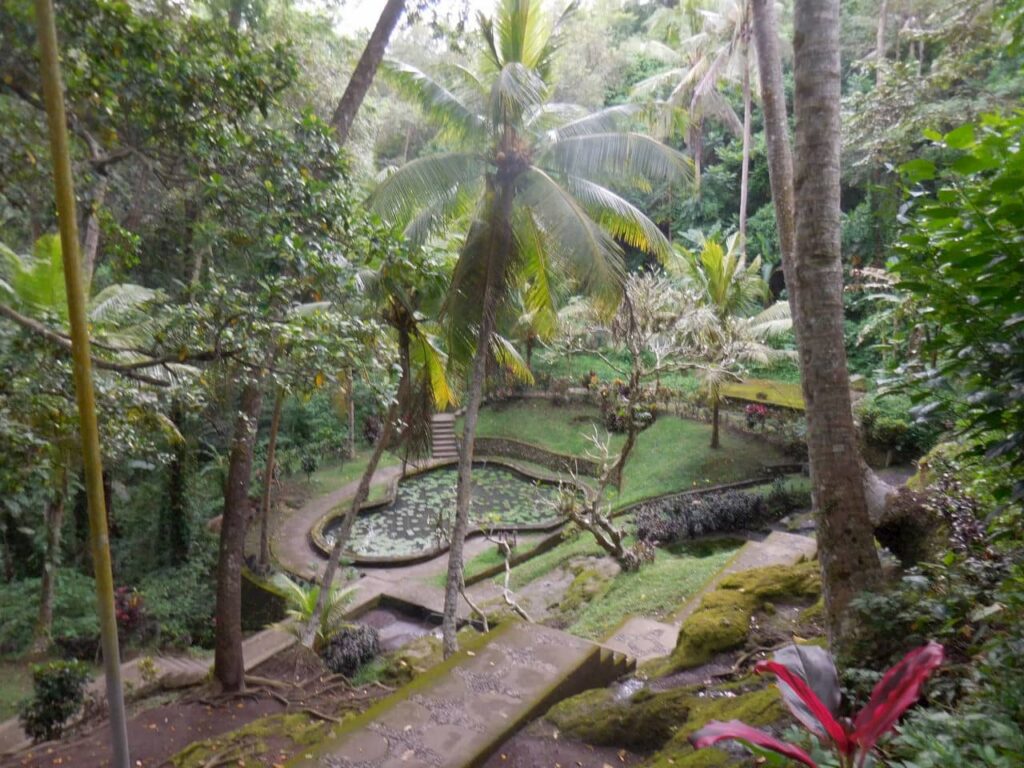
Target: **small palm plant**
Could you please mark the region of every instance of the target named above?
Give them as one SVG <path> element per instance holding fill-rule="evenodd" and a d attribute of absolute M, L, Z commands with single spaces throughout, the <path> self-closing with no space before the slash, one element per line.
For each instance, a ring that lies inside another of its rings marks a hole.
<path fill-rule="evenodd" d="M 678 248 L 679 258 L 669 265 L 670 272 L 679 277 L 692 296 L 690 305 L 680 318 L 676 329 L 687 341 L 693 355 L 706 364 L 698 371 L 712 408 L 712 448 L 719 448 L 719 417 L 723 384 L 738 378 L 738 372 L 747 364 L 764 365 L 794 356 L 793 351 L 773 348 L 768 342 L 789 332 L 792 326 L 788 302 L 777 302 L 765 308 L 764 304 L 770 294 L 762 277 L 759 257 L 747 262 L 740 249 L 738 235 L 730 236 L 724 245 L 716 238 L 696 234 L 692 237 L 698 245 L 693 250 Z"/>
<path fill-rule="evenodd" d="M 283 595 L 287 603 L 287 612 L 288 620 L 277 623 L 274 628 L 289 632 L 302 639 L 304 630 L 316 608 L 321 589 L 319 585 L 305 587 L 284 574 L 277 574 L 273 580 L 273 584 Z M 319 651 L 327 645 L 332 637 L 348 624 L 344 617 L 344 608 L 352 599 L 353 587 L 342 588 L 332 587 L 328 591 L 324 606 L 316 626 L 313 644 L 313 649 Z"/>

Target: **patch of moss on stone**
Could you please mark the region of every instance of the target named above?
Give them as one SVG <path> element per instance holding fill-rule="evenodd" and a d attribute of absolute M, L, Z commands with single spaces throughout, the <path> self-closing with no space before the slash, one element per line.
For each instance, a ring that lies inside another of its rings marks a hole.
<path fill-rule="evenodd" d="M 693 696 L 691 689 L 684 688 L 661 693 L 639 692 L 629 699 L 615 701 L 612 689 L 597 689 L 588 691 L 559 703 L 548 712 L 546 718 L 566 734 L 595 746 L 616 746 L 641 751 L 654 750 L 665 744 L 686 720 Z"/>
<path fill-rule="evenodd" d="M 734 762 L 728 753 L 716 748 L 694 750 L 688 740 L 691 735 L 711 721 L 739 720 L 755 727 L 763 727 L 776 724 L 786 719 L 787 714 L 776 687 L 772 684 L 734 696 L 714 696 L 724 692 L 720 686 L 710 690 L 705 697 L 693 697 L 688 719 L 673 735 L 670 741 L 644 764 L 644 768 L 666 768 L 670 766 L 696 768 L 724 766 Z"/>
<path fill-rule="evenodd" d="M 657 676 L 695 667 L 705 663 L 716 654 L 742 646 L 746 640 L 752 615 L 773 600 L 785 597 L 808 597 L 820 594 L 820 575 L 815 563 L 808 562 L 790 566 L 772 566 L 750 570 L 726 576 L 717 587 L 703 598 L 699 608 L 686 619 L 681 628 L 676 647 L 668 659 L 659 661 L 645 670 L 650 676 Z"/>
<path fill-rule="evenodd" d="M 824 605 L 823 598 L 819 598 L 815 603 L 802 611 L 799 616 L 799 621 L 801 624 L 822 621 L 824 616 Z"/>
<path fill-rule="evenodd" d="M 608 591 L 612 583 L 612 579 L 607 574 L 596 568 L 580 566 L 559 605 L 562 616 L 568 623 L 580 609 L 591 601 L 599 599 Z"/>

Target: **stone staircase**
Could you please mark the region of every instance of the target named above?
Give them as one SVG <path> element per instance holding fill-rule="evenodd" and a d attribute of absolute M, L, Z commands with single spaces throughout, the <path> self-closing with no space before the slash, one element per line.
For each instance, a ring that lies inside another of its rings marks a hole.
<path fill-rule="evenodd" d="M 481 638 L 474 648 L 467 648 L 337 728 L 328 739 L 287 764 L 294 768 L 473 768 L 482 764 L 512 733 L 559 701 L 589 688 L 603 687 L 636 668 L 633 658 L 542 625 L 508 622 Z"/>
<path fill-rule="evenodd" d="M 455 434 L 455 415 L 446 414 L 434 414 L 431 418 L 432 448 L 432 459 L 457 459 L 459 455 L 459 450 Z"/>

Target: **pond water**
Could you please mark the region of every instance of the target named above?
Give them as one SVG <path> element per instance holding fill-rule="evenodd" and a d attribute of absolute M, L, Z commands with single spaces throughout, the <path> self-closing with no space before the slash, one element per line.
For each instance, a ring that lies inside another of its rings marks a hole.
<path fill-rule="evenodd" d="M 368 557 L 394 557 L 413 556 L 439 547 L 446 539 L 455 507 L 457 471 L 454 467 L 442 467 L 400 480 L 394 504 L 362 513 L 355 523 L 348 551 L 354 555 Z M 553 523 L 558 519 L 551 505 L 558 495 L 557 484 L 533 480 L 509 468 L 488 464 L 474 466 L 472 487 L 471 524 L 481 527 L 492 526 L 496 528 Z M 333 546 L 334 534 L 340 524 L 340 518 L 336 518 L 324 527 L 324 538 Z"/>

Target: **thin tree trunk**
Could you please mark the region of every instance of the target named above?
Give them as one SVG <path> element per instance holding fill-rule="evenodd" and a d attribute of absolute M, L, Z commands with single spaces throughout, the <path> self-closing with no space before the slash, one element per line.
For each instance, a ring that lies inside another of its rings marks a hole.
<path fill-rule="evenodd" d="M 385 418 L 382 430 L 348 511 L 344 518 L 336 536 L 321 585 L 316 604 L 301 638 L 303 644 L 309 647 L 313 646 L 321 616 L 326 608 L 327 599 L 339 566 L 342 552 L 351 535 L 351 531 L 362 505 L 368 497 L 372 479 L 384 451 L 390 443 L 397 430 L 399 420 L 410 399 L 411 375 L 410 352 L 410 336 L 408 327 L 398 327 L 401 376 L 395 401 L 390 405 Z M 405 462 L 403 458 L 403 477 L 405 473 Z"/>
<path fill-rule="evenodd" d="M 331 120 L 341 146 L 347 142 L 355 117 L 367 93 L 386 50 L 390 38 L 404 9 L 405 0 L 388 0 L 382 12 Z"/>
<path fill-rule="evenodd" d="M 67 493 L 67 476 L 66 461 L 62 460 L 62 465 L 59 470 L 54 494 L 48 503 L 45 512 L 46 542 L 43 571 L 40 588 L 40 600 L 33 642 L 32 651 L 37 654 L 44 654 L 50 648 L 53 616 L 53 608 L 57 571 L 60 564 L 61 533 L 64 517 Z"/>
<path fill-rule="evenodd" d="M 312 649 L 316 636 L 316 632 L 327 603 L 327 598 L 336 576 L 343 550 L 349 539 L 360 508 L 368 497 L 371 482 L 383 453 L 395 432 L 395 426 L 399 413 L 397 400 L 388 409 L 382 429 L 351 503 L 335 536 L 335 540 L 325 569 L 315 607 L 301 635 L 302 644 Z"/>
<path fill-rule="evenodd" d="M 355 426 L 354 379 L 352 370 L 350 369 L 348 375 L 348 435 L 347 456 L 350 461 L 356 458 L 355 436 Z"/>
<path fill-rule="evenodd" d="M 793 163 L 789 135 L 782 70 L 773 0 L 751 0 L 752 4 L 754 42 L 758 57 L 762 107 L 764 117 L 770 184 L 774 206 L 784 275 L 788 285 L 795 244 L 795 218 L 793 176 Z M 795 321 L 796 313 L 790 290 L 790 306 Z"/>
<path fill-rule="evenodd" d="M 105 201 L 109 185 L 109 178 L 104 174 L 100 178 L 97 188 L 90 205 L 89 213 L 86 219 L 85 234 L 82 253 L 83 282 L 88 295 L 96 263 L 100 237 L 100 230 L 99 213 Z"/>
<path fill-rule="evenodd" d="M 839 650 L 849 638 L 847 607 L 855 595 L 879 581 L 880 566 L 867 507 L 852 409 L 843 332 L 842 274 L 840 243 L 840 107 L 839 0 L 796 0 L 794 19 L 796 146 L 795 182 L 796 222 L 795 280 L 790 285 L 798 310 L 796 315 L 803 390 L 806 404 L 807 436 L 814 506 L 818 523 L 818 539 L 829 640 Z"/>
<path fill-rule="evenodd" d="M 747 209 L 748 205 L 749 183 L 749 171 L 751 143 L 752 98 L 750 80 L 749 42 L 746 42 L 747 32 L 743 31 L 743 78 L 742 85 L 744 108 L 742 147 L 741 180 L 739 211 L 739 235 L 741 252 L 746 255 Z"/>
<path fill-rule="evenodd" d="M 188 558 L 191 542 L 191 516 L 188 496 L 189 444 L 184 437 L 185 427 L 185 418 L 181 401 L 175 397 L 171 407 L 171 420 L 182 435 L 182 440 L 174 445 L 172 456 L 168 469 L 167 502 L 159 530 L 162 551 L 166 553 L 163 558 L 166 564 L 179 565 Z"/>
<path fill-rule="evenodd" d="M 258 419 L 262 402 L 262 394 L 259 382 L 249 382 L 243 387 L 233 432 L 233 441 L 229 457 L 228 474 L 224 492 L 224 505 L 221 524 L 218 562 L 217 583 L 214 673 L 225 692 L 236 692 L 244 689 L 244 662 L 242 650 L 241 607 L 241 572 L 244 556 L 244 542 L 250 503 L 249 498 L 254 446 Z"/>
<path fill-rule="evenodd" d="M 876 88 L 882 85 L 885 77 L 884 68 L 886 40 L 886 27 L 888 11 L 888 0 L 881 0 L 878 12 L 878 19 L 876 35 L 875 63 L 876 69 Z"/>
<path fill-rule="evenodd" d="M 241 24 L 244 0 L 230 0 L 228 19 L 228 24 L 230 29 L 237 32 L 240 28 Z"/>
<path fill-rule="evenodd" d="M 264 568 L 268 565 L 270 556 L 269 549 L 269 524 L 270 510 L 272 506 L 276 456 L 276 446 L 285 396 L 285 391 L 283 387 L 278 387 L 276 395 L 268 439 L 268 445 L 266 461 L 264 472 L 260 516 L 260 544 L 258 564 Z"/>
<path fill-rule="evenodd" d="M 712 433 L 710 446 L 713 450 L 720 448 L 720 431 L 719 427 L 720 417 L 720 397 L 716 394 L 712 394 Z"/>
<path fill-rule="evenodd" d="M 54 178 L 55 199 L 62 250 L 80 441 L 90 519 L 90 539 L 94 564 L 95 584 L 110 728 L 111 764 L 113 768 L 129 768 L 131 762 L 127 737 L 127 719 L 124 705 L 109 542 L 105 524 L 102 476 L 102 457 L 96 412 L 85 292 L 81 271 L 74 189 L 54 9 L 52 0 L 35 0 L 35 15 L 39 42 L 41 79 L 46 111 Z"/>
<path fill-rule="evenodd" d="M 495 202 L 497 214 L 492 235 L 494 245 L 489 252 L 477 342 L 464 422 L 464 430 L 458 467 L 456 511 L 451 533 L 442 624 L 443 655 L 447 658 L 458 651 L 457 628 L 457 609 L 459 598 L 464 589 L 463 576 L 463 551 L 468 525 L 471 496 L 472 468 L 477 422 L 484 389 L 489 348 L 498 296 L 499 271 L 504 268 L 511 243 L 510 220 L 512 204 L 510 183 L 506 182 L 498 190 L 499 199 Z"/>

